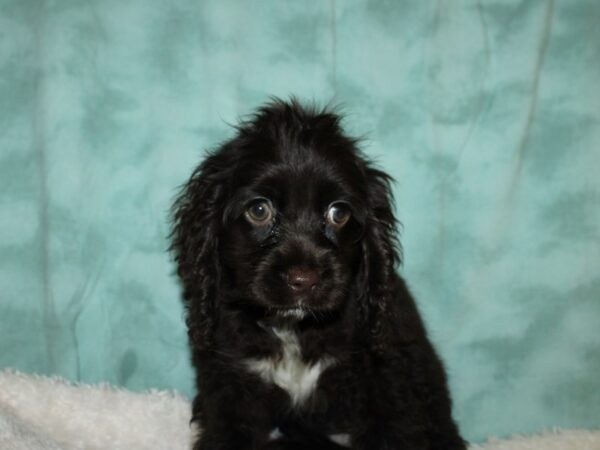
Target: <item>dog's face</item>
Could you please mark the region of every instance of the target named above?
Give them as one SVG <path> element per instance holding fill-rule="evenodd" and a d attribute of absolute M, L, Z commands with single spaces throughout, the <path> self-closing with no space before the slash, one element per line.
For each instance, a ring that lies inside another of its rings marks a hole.
<path fill-rule="evenodd" d="M 363 176 L 351 154 L 329 148 L 331 141 L 324 142 L 314 141 L 305 145 L 291 145 L 287 142 L 274 140 L 265 147 L 265 141 L 250 142 L 240 153 L 246 159 L 235 172 L 231 196 L 226 205 L 223 224 L 222 253 L 223 263 L 239 296 L 263 308 L 267 315 L 294 320 L 334 312 L 344 304 L 360 264 L 361 244 L 366 219 Z"/>
<path fill-rule="evenodd" d="M 253 117 L 237 127 L 238 134 L 214 151 L 196 168 L 174 205 L 173 249 L 188 311 L 190 338 L 197 349 L 209 348 L 213 343 L 213 333 L 219 310 L 251 312 L 253 318 L 275 318 L 288 321 L 335 318 L 337 312 L 348 311 L 353 307 L 356 326 L 365 327 L 370 307 L 385 310 L 385 303 L 390 296 L 389 283 L 399 258 L 389 176 L 371 165 L 359 152 L 355 140 L 345 135 L 340 125 L 340 117 L 331 111 L 302 108 L 297 102 L 275 101 L 259 109 Z M 377 320 L 368 326 L 378 328 Z"/>

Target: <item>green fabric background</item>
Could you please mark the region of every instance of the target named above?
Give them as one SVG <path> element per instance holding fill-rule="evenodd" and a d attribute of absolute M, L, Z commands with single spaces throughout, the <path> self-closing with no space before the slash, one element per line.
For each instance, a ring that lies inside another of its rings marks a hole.
<path fill-rule="evenodd" d="M 468 439 L 535 431 L 548 427 L 600 427 L 600 92 L 600 4 L 596 1 L 492 1 L 318 1 L 0 0 L 0 366 L 88 382 L 106 381 L 134 389 L 173 388 L 192 396 L 193 385 L 178 290 L 167 251 L 168 206 L 203 152 L 234 133 L 228 125 L 273 95 L 345 104 L 347 130 L 365 137 L 364 149 L 397 179 L 396 195 L 405 259 L 402 271 L 416 295 L 435 342 L 447 362 L 458 418 Z"/>

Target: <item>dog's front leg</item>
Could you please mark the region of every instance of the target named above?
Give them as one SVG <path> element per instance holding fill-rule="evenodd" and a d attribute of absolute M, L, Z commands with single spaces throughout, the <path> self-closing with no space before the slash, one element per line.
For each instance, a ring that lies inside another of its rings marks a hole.
<path fill-rule="evenodd" d="M 391 358 L 374 360 L 370 370 L 365 376 L 365 394 L 357 405 L 356 421 L 352 430 L 352 448 L 356 450 L 432 450 L 428 434 L 428 428 L 429 420 L 425 406 L 415 394 L 410 378 L 406 370 L 404 360 Z"/>
<path fill-rule="evenodd" d="M 274 413 L 272 405 L 278 403 L 277 393 L 269 389 L 257 380 L 237 374 L 225 373 L 221 370 L 213 371 L 208 363 L 200 373 L 199 393 L 194 402 L 193 421 L 197 423 L 200 430 L 198 439 L 194 445 L 193 450 L 252 450 L 261 448 L 268 441 L 275 425 Z"/>
<path fill-rule="evenodd" d="M 247 404 L 227 395 L 222 397 L 222 407 L 214 408 L 203 415 L 199 422 L 199 437 L 193 447 L 194 450 L 252 450 L 261 448 L 268 441 L 272 427 L 271 422 L 264 408 L 258 404 Z"/>

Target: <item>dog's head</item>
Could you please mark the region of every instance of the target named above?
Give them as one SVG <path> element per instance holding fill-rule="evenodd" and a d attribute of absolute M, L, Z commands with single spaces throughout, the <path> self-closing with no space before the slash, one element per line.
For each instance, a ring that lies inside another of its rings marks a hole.
<path fill-rule="evenodd" d="M 193 342 L 199 348 L 209 346 L 215 311 L 221 301 L 269 318 L 289 320 L 309 320 L 338 313 L 351 301 L 362 302 L 361 309 L 366 317 L 369 307 L 385 299 L 387 282 L 398 258 L 388 176 L 370 165 L 356 147 L 356 142 L 342 133 L 338 116 L 330 112 L 306 109 L 294 102 L 276 101 L 260 109 L 250 120 L 239 125 L 237 136 L 209 155 L 193 174 L 175 205 L 175 226 L 173 232 L 173 247 L 188 309 L 188 324 Z"/>

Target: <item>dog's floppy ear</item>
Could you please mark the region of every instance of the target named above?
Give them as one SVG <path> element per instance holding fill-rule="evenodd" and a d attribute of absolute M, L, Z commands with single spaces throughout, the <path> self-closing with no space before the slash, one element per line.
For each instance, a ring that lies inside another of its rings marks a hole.
<path fill-rule="evenodd" d="M 182 189 L 173 206 L 173 226 L 171 236 L 171 247 L 177 266 L 177 273 L 182 283 L 184 303 L 187 311 L 186 321 L 190 342 L 195 350 L 205 350 L 211 346 L 216 311 L 215 304 L 221 271 L 220 260 L 218 255 L 219 241 L 219 232 L 222 221 L 222 214 L 227 196 L 228 185 L 233 169 L 226 152 L 220 151 L 209 156 L 198 166 Z"/>
<path fill-rule="evenodd" d="M 397 226 L 393 211 L 393 198 L 391 188 L 391 177 L 384 172 L 367 165 L 365 172 L 367 183 L 368 206 L 370 210 L 367 221 L 365 233 L 362 245 L 363 251 L 362 273 L 359 279 L 363 286 L 363 318 L 367 325 L 373 350 L 377 351 L 387 347 L 391 332 L 386 325 L 386 317 L 393 312 L 390 304 L 394 296 L 394 277 L 395 269 L 400 260 L 400 246 L 397 235 Z"/>

